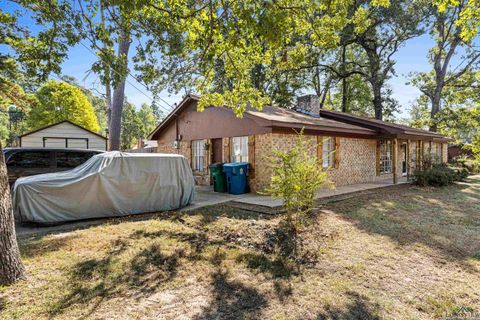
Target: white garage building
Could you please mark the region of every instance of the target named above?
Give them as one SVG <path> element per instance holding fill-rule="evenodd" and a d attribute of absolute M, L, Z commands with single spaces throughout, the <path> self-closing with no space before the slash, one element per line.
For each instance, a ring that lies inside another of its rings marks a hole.
<path fill-rule="evenodd" d="M 67 120 L 65 120 L 60 122 L 32 131 L 20 136 L 19 138 L 20 147 L 53 148 L 66 148 L 103 150 L 107 151 L 107 138 L 99 134 L 84 128 Z"/>

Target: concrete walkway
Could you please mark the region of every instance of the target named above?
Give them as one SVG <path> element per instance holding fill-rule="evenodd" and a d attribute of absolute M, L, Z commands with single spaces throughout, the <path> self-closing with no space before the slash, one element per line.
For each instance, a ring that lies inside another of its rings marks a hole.
<path fill-rule="evenodd" d="M 194 200 L 192 204 L 180 210 L 183 211 L 188 211 L 195 210 L 207 206 L 219 204 L 232 201 L 240 201 L 254 197 L 259 197 L 253 194 L 233 195 L 226 193 L 222 193 L 214 192 L 212 186 L 196 186 L 195 190 L 196 192 Z"/>
<path fill-rule="evenodd" d="M 282 200 L 273 198 L 269 196 L 264 196 L 255 194 L 233 195 L 213 192 L 213 188 L 205 186 L 196 186 L 196 197 L 193 204 L 183 209 L 185 211 L 193 210 L 203 207 L 232 201 L 245 204 L 263 206 L 271 208 L 279 207 L 283 204 Z M 334 189 L 328 189 L 319 191 L 315 199 L 319 200 L 326 199 L 334 197 L 347 195 L 369 190 L 394 186 L 390 180 L 377 182 L 355 184 L 344 186 L 340 186 Z M 401 179 L 397 185 L 402 184 L 409 183 L 406 179 Z"/>

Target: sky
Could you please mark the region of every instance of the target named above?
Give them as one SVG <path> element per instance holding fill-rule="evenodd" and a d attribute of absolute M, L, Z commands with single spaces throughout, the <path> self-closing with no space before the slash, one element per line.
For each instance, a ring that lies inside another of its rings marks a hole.
<path fill-rule="evenodd" d="M 409 110 L 412 104 L 420 94 L 419 90 L 413 86 L 407 84 L 410 72 L 419 71 L 427 71 L 431 70 L 431 66 L 428 62 L 427 56 L 428 50 L 435 44 L 428 34 L 412 39 L 405 43 L 394 56 L 396 63 L 395 68 L 396 74 L 389 79 L 388 83 L 393 90 L 393 97 L 399 102 L 400 108 L 399 118 L 407 118 L 409 115 Z M 103 88 L 99 82 L 98 77 L 93 72 L 89 72 L 92 64 L 96 59 L 95 53 L 88 49 L 88 43 L 84 42 L 84 45 L 78 44 L 70 49 L 67 60 L 62 65 L 62 74 L 75 77 L 79 83 L 88 88 L 104 92 Z M 147 90 L 143 84 L 138 83 L 133 77 L 129 76 L 126 86 L 126 95 L 128 100 L 138 107 L 143 103 L 152 103 L 152 94 Z M 156 101 L 160 106 L 163 112 L 168 112 L 174 103 L 178 103 L 181 99 L 181 95 L 171 95 L 164 91 L 160 96 L 164 100 Z M 13 11 L 15 8 L 10 1 L 0 0 L 1 7 L 7 11 Z M 32 24 L 32 21 L 28 19 L 23 19 L 22 24 L 34 29 L 39 27 Z"/>

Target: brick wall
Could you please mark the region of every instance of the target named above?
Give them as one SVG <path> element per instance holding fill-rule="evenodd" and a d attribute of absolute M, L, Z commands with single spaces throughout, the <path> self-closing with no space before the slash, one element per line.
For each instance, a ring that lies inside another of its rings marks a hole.
<path fill-rule="evenodd" d="M 352 138 L 340 138 L 339 151 L 339 163 L 338 168 L 333 168 L 329 170 L 332 181 L 338 186 L 357 183 L 370 182 L 387 177 L 383 176 L 376 177 L 376 140 Z"/>
<path fill-rule="evenodd" d="M 446 163 L 447 161 L 448 163 L 448 143 L 444 143 L 442 149 L 443 147 L 442 152 L 442 162 Z"/>
<path fill-rule="evenodd" d="M 338 168 L 330 168 L 328 172 L 330 179 L 338 186 L 357 183 L 368 182 L 384 179 L 391 179 L 391 175 L 376 176 L 376 140 L 367 139 L 345 138 L 339 138 L 339 148 L 338 152 L 339 162 Z M 258 192 L 263 190 L 270 182 L 271 176 L 273 172 L 270 159 L 273 150 L 276 149 L 286 151 L 290 150 L 296 143 L 296 135 L 292 134 L 286 134 L 270 133 L 255 136 L 255 178 L 249 180 L 252 190 Z M 312 157 L 317 157 L 317 136 L 305 136 L 310 142 Z"/>
<path fill-rule="evenodd" d="M 412 175 L 415 171 L 417 167 L 419 154 L 418 156 L 417 152 L 418 154 L 418 141 L 414 140 L 411 140 L 409 144 L 409 159 L 408 163 L 409 167 L 409 174 Z"/>
<path fill-rule="evenodd" d="M 255 170 L 255 177 L 250 177 L 250 186 L 252 191 L 259 192 L 269 185 L 273 173 L 271 161 L 272 153 L 274 149 L 285 151 L 289 151 L 296 143 L 296 134 L 286 134 L 268 133 L 255 136 L 255 164 L 254 162 Z M 310 140 L 311 150 L 312 157 L 316 157 L 316 136 L 306 136 Z"/>
<path fill-rule="evenodd" d="M 381 181 L 393 182 L 393 174 L 386 174 L 376 175 L 376 152 L 377 140 L 339 137 L 338 141 L 339 145 L 337 156 L 339 160 L 337 168 L 329 168 L 328 173 L 331 180 L 338 186 L 359 183 Z M 296 134 L 267 133 L 255 135 L 254 144 L 254 156 L 251 160 L 255 170 L 254 176 L 250 177 L 250 186 L 252 191 L 261 192 L 269 184 L 273 172 L 271 163 L 272 151 L 275 149 L 287 151 L 294 147 L 296 143 Z M 181 141 L 178 149 L 174 148 L 172 143 L 159 143 L 157 152 L 183 154 L 191 163 L 191 141 Z M 194 172 L 196 183 L 200 185 L 210 185 L 210 178 L 208 168 L 211 157 L 211 148 L 205 149 L 204 162 L 205 172 Z M 416 151 L 416 141 L 411 139 L 408 148 L 408 159 L 409 173 L 413 174 L 417 163 L 412 158 Z M 223 138 L 222 145 L 223 162 L 230 162 L 230 138 Z M 398 154 L 396 168 L 398 178 L 402 177 L 402 158 L 401 145 L 407 140 L 398 140 Z M 317 158 L 317 136 L 305 136 L 309 141 L 311 156 Z M 447 160 L 447 145 L 444 143 L 443 154 L 443 161 Z M 428 142 L 425 142 L 426 154 L 428 151 Z"/>

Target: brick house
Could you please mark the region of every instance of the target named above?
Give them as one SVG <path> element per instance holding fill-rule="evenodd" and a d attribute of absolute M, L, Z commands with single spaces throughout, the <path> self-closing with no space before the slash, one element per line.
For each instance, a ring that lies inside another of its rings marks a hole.
<path fill-rule="evenodd" d="M 189 95 L 164 119 L 150 135 L 149 139 L 158 141 L 158 152 L 182 154 L 189 159 L 198 185 L 210 185 L 208 165 L 217 162 L 228 162 L 245 161 L 250 163 L 249 182 L 252 191 L 260 191 L 269 184 L 272 173 L 272 166 L 268 159 L 273 148 L 287 150 L 295 144 L 296 133 L 303 129 L 305 135 L 311 142 L 311 152 L 328 172 L 331 179 L 337 186 L 358 183 L 372 182 L 384 180 L 397 183 L 401 177 L 408 177 L 425 157 L 430 157 L 438 162 L 446 162 L 448 138 L 428 131 L 333 111 L 320 110 L 318 100 L 309 96 L 301 97 L 295 110 L 267 106 L 261 111 L 249 109 L 245 112 L 243 118 L 237 118 L 231 109 L 220 107 L 210 107 L 201 112 L 197 112 L 198 97 Z"/>

